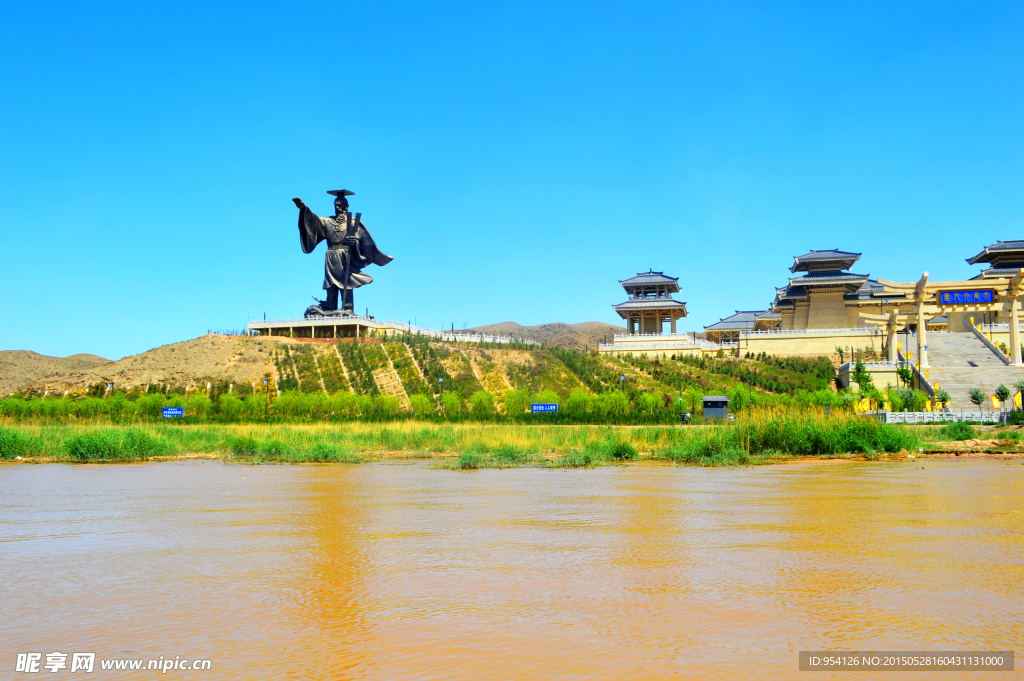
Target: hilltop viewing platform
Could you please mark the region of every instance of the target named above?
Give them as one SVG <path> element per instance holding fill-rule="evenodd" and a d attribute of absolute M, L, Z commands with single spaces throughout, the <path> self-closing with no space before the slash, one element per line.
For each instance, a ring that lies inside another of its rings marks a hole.
<path fill-rule="evenodd" d="M 425 335 L 444 341 L 454 341 L 476 343 L 487 342 L 504 344 L 515 343 L 538 345 L 535 341 L 497 335 L 462 333 L 424 328 L 405 322 L 390 320 L 378 320 L 371 316 L 347 315 L 273 320 L 251 320 L 247 328 L 255 336 L 285 336 L 295 338 L 321 338 L 368 337 L 380 335 L 413 334 Z"/>

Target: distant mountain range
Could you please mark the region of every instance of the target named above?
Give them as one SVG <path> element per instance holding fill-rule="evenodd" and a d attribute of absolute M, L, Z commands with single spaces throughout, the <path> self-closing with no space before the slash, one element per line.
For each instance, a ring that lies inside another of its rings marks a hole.
<path fill-rule="evenodd" d="M 523 326 L 513 321 L 477 327 L 467 330 L 480 333 L 514 337 L 566 348 L 582 350 L 588 348 L 595 348 L 600 342 L 611 342 L 612 335 L 625 333 L 625 328 L 601 322 L 587 322 L 574 324 L 552 323 L 533 326 Z"/>

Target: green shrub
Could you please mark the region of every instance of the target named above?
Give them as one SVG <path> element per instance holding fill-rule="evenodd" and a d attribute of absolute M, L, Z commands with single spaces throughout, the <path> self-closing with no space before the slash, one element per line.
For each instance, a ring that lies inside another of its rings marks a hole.
<path fill-rule="evenodd" d="M 273 461 L 280 461 L 288 457 L 290 450 L 288 446 L 279 440 L 272 439 L 260 443 L 259 453 L 262 458 Z"/>
<path fill-rule="evenodd" d="M 0 459 L 14 459 L 19 456 L 26 457 L 31 453 L 32 445 L 31 439 L 27 436 L 13 429 L 0 426 Z"/>
<path fill-rule="evenodd" d="M 637 449 L 629 443 L 619 441 L 612 445 L 609 452 L 612 457 L 618 460 L 630 460 L 635 459 L 638 455 Z"/>
<path fill-rule="evenodd" d="M 1012 442 L 1016 443 L 1020 441 L 1023 436 L 1021 432 L 1017 430 L 1010 430 L 1006 431 L 1001 431 L 1000 434 L 1006 439 Z"/>
<path fill-rule="evenodd" d="M 594 456 L 588 451 L 571 453 L 562 457 L 556 461 L 556 466 L 566 468 L 575 468 L 590 467 L 594 465 Z"/>
<path fill-rule="evenodd" d="M 228 439 L 228 446 L 234 456 L 241 458 L 254 458 L 259 452 L 259 444 L 253 437 L 237 436 Z"/>
<path fill-rule="evenodd" d="M 98 461 L 121 461 L 144 460 L 148 457 L 168 453 L 170 448 L 166 443 L 138 429 L 104 428 L 80 434 L 69 439 L 65 443 L 66 456 L 73 461 L 83 462 Z"/>
<path fill-rule="evenodd" d="M 494 457 L 499 463 L 506 464 L 519 464 L 524 462 L 527 458 L 527 452 L 511 444 L 504 444 L 494 453 Z"/>
<path fill-rule="evenodd" d="M 968 424 L 963 422 L 957 422 L 940 428 L 940 435 L 943 439 L 950 440 L 960 441 L 977 438 L 976 430 Z"/>
<path fill-rule="evenodd" d="M 358 455 L 354 454 L 343 448 L 336 445 L 325 443 L 318 443 L 306 452 L 302 458 L 307 461 L 321 463 L 359 463 L 362 459 Z"/>
<path fill-rule="evenodd" d="M 459 459 L 456 462 L 456 468 L 464 470 L 469 469 L 479 469 L 482 462 L 482 457 L 478 454 L 469 451 L 460 453 Z"/>

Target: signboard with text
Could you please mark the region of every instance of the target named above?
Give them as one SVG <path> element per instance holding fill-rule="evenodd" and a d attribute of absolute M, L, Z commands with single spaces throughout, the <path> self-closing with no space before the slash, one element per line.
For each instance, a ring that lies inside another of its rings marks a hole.
<path fill-rule="evenodd" d="M 938 294 L 939 304 L 948 305 L 981 304 L 993 303 L 995 299 L 995 290 L 951 290 L 949 291 L 943 291 Z"/>
<path fill-rule="evenodd" d="M 180 407 L 163 407 L 163 418 L 178 418 L 183 417 L 184 413 L 184 408 Z"/>
<path fill-rule="evenodd" d="M 556 413 L 558 410 L 558 403 L 535 403 L 531 405 L 531 413 Z"/>

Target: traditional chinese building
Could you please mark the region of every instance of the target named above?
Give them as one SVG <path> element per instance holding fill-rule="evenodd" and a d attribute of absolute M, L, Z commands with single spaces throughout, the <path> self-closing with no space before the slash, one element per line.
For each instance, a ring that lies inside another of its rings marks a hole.
<path fill-rule="evenodd" d="M 789 272 L 803 275 L 790 277 L 788 284 L 777 290 L 770 312 L 780 315 L 780 329 L 843 329 L 864 326 L 860 319 L 860 308 L 869 306 L 882 313 L 886 299 L 903 298 L 903 294 L 888 295 L 882 285 L 867 274 L 858 274 L 849 271 L 862 254 L 831 249 L 827 250 L 813 250 L 803 255 L 796 256 Z"/>
<path fill-rule="evenodd" d="M 651 270 L 619 282 L 629 297 L 625 302 L 613 305 L 613 309 L 626 321 L 627 333 L 614 336 L 612 343 L 598 345 L 601 353 L 640 355 L 668 358 L 673 355 L 710 353 L 721 350 L 722 346 L 682 333 L 677 333 L 677 320 L 687 317 L 686 303 L 675 300 L 672 295 L 681 291 L 676 278 Z M 669 332 L 665 333 L 665 323 L 669 324 Z"/>
<path fill-rule="evenodd" d="M 757 311 L 736 311 L 733 315 L 720 319 L 720 321 L 705 327 L 705 335 L 708 340 L 714 342 L 734 342 L 738 341 L 740 333 L 745 331 L 774 329 L 779 327 L 781 315 L 767 310 Z"/>
<path fill-rule="evenodd" d="M 662 272 L 656 272 L 652 270 L 646 273 L 639 273 L 634 277 L 619 282 L 628 295 L 628 301 L 612 306 L 615 310 L 627 323 L 628 334 L 662 335 L 665 321 L 670 324 L 670 334 L 676 334 L 676 319 L 687 316 L 686 303 L 672 299 L 672 295 L 681 291 L 677 278 L 667 276 Z"/>
<path fill-rule="evenodd" d="M 1024 266 L 1024 240 L 1014 240 L 1012 241 L 999 241 L 992 245 L 985 247 L 982 252 L 971 258 L 967 259 L 968 264 L 974 265 L 979 264 L 988 264 L 991 265 L 973 279 L 1007 278 L 1015 276 Z"/>

